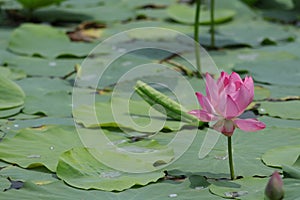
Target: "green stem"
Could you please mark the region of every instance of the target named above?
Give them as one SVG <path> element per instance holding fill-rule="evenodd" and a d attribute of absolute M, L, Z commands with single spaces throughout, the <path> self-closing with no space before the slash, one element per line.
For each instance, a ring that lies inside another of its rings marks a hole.
<path fill-rule="evenodd" d="M 214 13 L 214 9 L 215 5 L 214 7 L 215 1 L 213 0 L 211 0 L 210 10 L 211 26 L 211 47 L 214 48 L 215 46 L 215 26 Z"/>
<path fill-rule="evenodd" d="M 231 136 L 227 137 L 228 139 L 228 150 L 229 164 L 231 179 L 232 180 L 236 179 L 235 178 L 234 171 L 233 159 L 232 154 L 232 145 Z"/>
<path fill-rule="evenodd" d="M 196 11 L 194 25 L 194 39 L 196 43 L 195 44 L 195 52 L 196 62 L 198 74 L 199 77 L 201 77 L 201 67 L 200 56 L 200 52 L 199 35 L 199 24 L 200 12 L 200 8 L 201 0 L 196 0 Z"/>

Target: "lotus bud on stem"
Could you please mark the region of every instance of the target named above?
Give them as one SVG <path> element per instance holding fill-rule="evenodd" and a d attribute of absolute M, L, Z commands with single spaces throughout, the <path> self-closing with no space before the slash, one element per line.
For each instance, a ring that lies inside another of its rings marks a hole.
<path fill-rule="evenodd" d="M 280 175 L 277 171 L 275 171 L 270 178 L 268 183 L 265 189 L 265 199 L 268 200 L 279 200 L 283 199 L 284 195 L 283 186 L 283 182 Z"/>

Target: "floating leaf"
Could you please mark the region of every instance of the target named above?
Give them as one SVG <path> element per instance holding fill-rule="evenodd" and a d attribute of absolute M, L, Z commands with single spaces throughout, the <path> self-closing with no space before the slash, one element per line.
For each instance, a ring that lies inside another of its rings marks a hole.
<path fill-rule="evenodd" d="M 12 51 L 19 54 L 31 56 L 37 55 L 48 58 L 55 58 L 59 56 L 68 55 L 79 57 L 86 56 L 92 49 L 94 45 L 90 44 L 82 43 L 72 43 L 67 36 L 63 31 L 47 25 L 43 25 L 24 23 L 19 28 L 15 29 L 11 36 L 8 48 Z"/>
<path fill-rule="evenodd" d="M 0 74 L 3 76 L 12 80 L 21 79 L 26 77 L 26 74 L 21 70 L 15 69 L 11 69 L 7 67 L 0 67 Z"/>
<path fill-rule="evenodd" d="M 286 101 L 282 102 L 261 102 L 260 109 L 261 112 L 269 114 L 270 116 L 283 118 L 284 119 L 300 119 L 300 101 Z"/>
<path fill-rule="evenodd" d="M 182 4 L 174 4 L 170 6 L 169 6 L 167 10 L 167 12 L 170 18 L 178 22 L 188 24 L 194 24 L 194 22 L 195 8 L 193 7 Z M 219 9 L 215 10 L 215 23 L 222 23 L 230 20 L 234 17 L 235 13 L 233 10 L 232 10 Z M 200 12 L 200 23 L 203 24 L 209 24 L 211 23 L 210 18 L 210 12 L 207 10 L 202 9 Z"/>
<path fill-rule="evenodd" d="M 5 177 L 0 177 L 0 191 L 2 192 L 7 189 L 9 189 L 11 184 L 9 180 Z"/>
<path fill-rule="evenodd" d="M 129 188 L 135 185 L 145 185 L 151 182 L 154 182 L 163 177 L 164 173 L 160 172 L 140 173 L 132 174 L 119 171 L 108 167 L 103 164 L 97 160 L 91 155 L 87 149 L 81 148 L 75 148 L 61 155 L 57 169 L 57 173 L 58 177 L 62 179 L 69 184 L 75 187 L 85 189 L 99 189 L 109 191 L 121 191 Z"/>
<path fill-rule="evenodd" d="M 33 78 L 28 78 L 17 81 L 16 81 L 22 88 L 23 89 L 27 96 L 32 96 L 41 97 L 46 94 L 52 92 L 71 92 L 72 90 L 72 85 L 70 85 L 68 81 L 59 79 L 57 78 L 35 77 Z"/>
<path fill-rule="evenodd" d="M 217 47 L 221 47 L 244 46 L 250 46 L 254 47 L 262 45 L 267 41 L 273 45 L 283 40 L 287 40 L 294 35 L 290 32 L 288 32 L 283 28 L 274 24 L 265 21 L 260 19 L 254 20 L 252 19 L 247 21 L 234 21 L 228 24 L 224 25 L 220 25 L 217 30 L 218 30 L 215 36 L 216 44 Z M 207 32 L 201 35 L 200 32 L 200 40 L 201 44 L 208 46 L 210 45 L 210 35 L 208 30 Z M 245 32 L 244 25 L 246 22 L 249 29 Z M 259 65 L 261 63 L 256 63 Z M 252 65 L 255 63 L 251 63 Z"/>
<path fill-rule="evenodd" d="M 43 7 L 48 6 L 54 4 L 58 4 L 63 1 L 66 1 L 64 0 L 17 0 L 18 2 L 22 4 L 23 7 L 29 9 L 29 10 L 33 10 Z"/>
<path fill-rule="evenodd" d="M 263 199 L 264 197 L 264 190 L 266 183 L 267 185 L 268 179 L 266 178 L 254 178 L 251 177 L 247 178 L 243 178 L 238 180 L 230 181 L 218 181 L 209 186 L 210 191 L 214 194 L 215 194 L 224 198 L 228 198 L 249 199 Z"/>
<path fill-rule="evenodd" d="M 72 118 L 68 118 L 48 117 L 43 117 L 35 116 L 31 118 L 28 116 L 25 117 L 25 119 L 14 116 L 14 120 L 8 122 L 2 127 L 11 130 L 17 130 L 25 128 L 32 128 L 41 127 L 47 125 L 59 125 L 72 126 L 74 125 L 74 121 Z"/>
<path fill-rule="evenodd" d="M 14 55 L 16 56 L 10 56 L 6 58 L 3 59 L 3 62 L 13 70 L 13 74 L 10 76 L 16 77 L 15 73 L 19 73 L 18 80 L 20 76 L 21 77 L 24 78 L 23 77 L 21 73 L 25 73 L 29 76 L 48 77 L 62 77 L 67 74 L 74 70 L 74 68 L 75 64 L 83 62 L 82 61 L 82 59 L 70 59 L 72 58 L 64 59 L 46 59 L 35 57 L 20 56 Z"/>
<path fill-rule="evenodd" d="M 16 107 L 11 109 L 0 109 L 0 118 L 6 118 L 14 115 L 20 112 L 23 108 L 23 106 L 18 106 L 20 107 Z"/>
<path fill-rule="evenodd" d="M 262 155 L 262 159 L 265 164 L 269 166 L 276 167 L 280 167 L 283 165 L 293 165 L 297 159 L 300 154 L 300 145 L 296 145 L 292 146 L 284 146 L 273 149 L 268 150 L 267 152 Z"/>
<path fill-rule="evenodd" d="M 0 144 L 0 148 L 1 160 L 11 163 L 15 163 L 22 167 L 27 168 L 31 168 L 40 166 L 44 166 L 50 170 L 54 172 L 56 168 L 58 162 L 58 158 L 62 152 L 66 151 L 75 146 L 81 146 L 81 143 L 77 135 L 75 128 L 71 126 L 50 126 L 48 127 L 43 127 L 40 129 L 30 129 L 32 128 L 22 129 L 14 138 L 4 138 Z"/>
<path fill-rule="evenodd" d="M 53 178 L 53 173 L 49 173 L 49 171 L 44 168 L 38 168 L 33 170 L 25 169 L 15 166 L 9 166 L 1 170 L 0 171 L 0 175 L 5 177 L 9 177 L 14 180 L 18 180 L 24 182 L 30 181 L 37 185 L 44 185 L 57 181 L 57 180 L 54 176 Z"/>
<path fill-rule="evenodd" d="M 148 7 L 154 7 L 154 9 L 153 10 L 161 8 L 163 8 L 170 5 L 171 4 L 175 2 L 175 0 L 163 0 L 155 2 L 147 0 L 124 0 L 124 3 L 125 1 L 127 5 L 133 8 L 138 8 L 150 6 Z"/>
<path fill-rule="evenodd" d="M 89 3 L 95 5 L 91 6 L 86 6 L 82 7 L 74 6 L 61 6 L 58 8 L 50 8 L 36 11 L 34 14 L 35 17 L 41 20 L 50 22 L 61 21 L 70 21 L 74 22 L 91 21 L 97 21 L 103 23 L 111 24 L 115 22 L 124 21 L 135 17 L 135 11 L 129 7 L 121 1 L 105 1 L 105 5 L 101 2 Z"/>
<path fill-rule="evenodd" d="M 260 116 L 260 121 L 264 122 L 265 123 L 267 127 L 272 127 L 289 128 L 300 128 L 300 120 L 289 120 L 277 118 L 270 117 L 266 116 L 262 116 L 261 118 Z M 261 110 L 263 111 L 265 111 L 266 110 Z M 262 109 L 258 109 L 260 110 Z"/>
<path fill-rule="evenodd" d="M 71 117 L 72 109 L 72 99 L 71 95 L 66 92 L 59 91 L 61 92 L 50 92 L 41 96 L 27 96 L 25 100 L 25 105 L 23 112 L 27 114 L 40 114 L 49 116 L 64 117 Z"/>
<path fill-rule="evenodd" d="M 246 133 L 240 130 L 236 130 L 233 136 L 233 151 L 236 175 L 246 177 L 257 175 L 262 176 L 270 176 L 275 169 L 265 166 L 261 160 L 262 155 L 269 150 L 278 147 L 290 145 L 299 145 L 298 139 L 300 139 L 299 130 L 298 128 L 281 128 L 275 127 L 273 128 L 267 128 L 261 131 L 252 133 Z M 208 177 L 225 178 L 230 178 L 229 174 L 227 148 L 227 144 L 226 137 L 220 137 L 218 142 L 207 156 L 203 159 L 199 160 L 198 156 L 199 149 L 204 139 L 205 133 L 207 131 L 199 131 L 191 147 L 177 160 L 166 168 L 167 170 L 175 169 L 183 171 L 196 172 Z"/>
<path fill-rule="evenodd" d="M 270 97 L 273 98 L 284 98 L 290 96 L 299 96 L 300 87 L 298 86 L 287 86 L 289 87 L 282 85 L 271 85 L 265 84 L 262 86 L 270 90 L 271 94 Z"/>
<path fill-rule="evenodd" d="M 261 86 L 255 86 L 254 89 L 255 96 L 255 100 L 260 100 L 265 99 L 270 97 L 270 91 L 268 89 Z"/>
<path fill-rule="evenodd" d="M 82 124 L 86 127 L 90 128 L 97 127 L 120 127 L 132 129 L 144 132 L 155 132 L 159 131 L 163 128 L 173 130 L 179 130 L 185 123 L 179 121 L 167 120 L 166 116 L 151 108 L 146 102 L 142 101 L 126 101 L 128 104 L 128 110 L 126 110 L 127 107 L 122 103 L 126 103 L 120 99 L 119 100 L 115 99 L 113 103 L 105 103 L 99 102 L 95 103 L 95 107 L 86 105 L 83 105 L 73 109 L 73 114 L 76 122 Z M 96 118 L 92 113 L 96 112 Z"/>
<path fill-rule="evenodd" d="M 285 200 L 299 200 L 300 198 L 299 199 L 300 193 L 299 188 L 300 180 L 287 178 L 288 179 L 283 179 L 284 185 L 285 196 L 284 197 Z"/>
<path fill-rule="evenodd" d="M 289 86 L 295 86 L 299 87 L 300 85 L 299 81 L 298 81 L 300 77 L 299 61 L 294 59 L 293 60 L 269 61 L 252 62 L 237 64 L 234 68 L 234 70 L 239 71 L 246 71 L 252 76 L 254 80 L 263 83 L 267 83 L 276 85 Z M 285 67 L 284 73 L 282 73 L 282 66 L 286 66 Z M 300 92 L 299 88 L 298 89 Z"/>
<path fill-rule="evenodd" d="M 63 181 L 56 181 L 52 183 L 39 185 L 29 181 L 25 182 L 22 188 L 18 190 L 10 190 L 1 193 L 1 197 L 7 200 L 24 199 L 29 199 L 34 196 L 38 197 L 37 196 L 41 199 L 49 200 L 53 199 L 60 200 L 72 200 L 80 198 L 85 198 L 99 200 L 114 200 L 116 194 L 110 194 L 109 192 L 99 191 L 94 191 L 78 190 L 66 185 Z"/>
<path fill-rule="evenodd" d="M 172 199 L 169 197 L 176 196 L 177 198 L 188 199 L 199 199 L 199 197 L 209 200 L 218 200 L 223 198 L 211 194 L 207 188 L 199 189 L 195 189 L 190 187 L 191 184 L 189 180 L 184 181 L 179 183 L 171 181 L 167 181 L 159 182 L 142 187 L 131 189 L 126 190 L 122 192 L 117 193 L 97 190 L 81 190 L 71 187 L 67 185 L 62 181 L 58 181 L 44 185 L 37 185 L 31 182 L 25 182 L 23 187 L 18 190 L 9 190 L 5 192 L 1 193 L 1 197 L 7 200 L 24 199 L 29 199 L 33 196 L 38 196 L 43 199 L 48 200 L 54 199 L 59 200 L 70 200 L 82 198 L 83 199 L 105 200 L 128 199 L 134 200 L 147 199 Z"/>
<path fill-rule="evenodd" d="M 24 99 L 25 95 L 22 89 L 14 82 L 9 79 L 6 78 L 1 75 L 0 78 L 0 86 L 1 84 L 0 91 L 0 111 L 1 113 L 1 109 L 6 109 L 15 107 L 20 106 L 24 103 Z"/>

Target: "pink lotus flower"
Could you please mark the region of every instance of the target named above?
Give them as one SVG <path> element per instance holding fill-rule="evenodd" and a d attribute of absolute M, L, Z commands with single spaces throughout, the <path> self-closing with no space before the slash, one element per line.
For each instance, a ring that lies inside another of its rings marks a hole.
<path fill-rule="evenodd" d="M 222 72 L 220 77 L 216 82 L 207 72 L 206 77 L 206 92 L 207 96 L 204 96 L 203 94 L 196 92 L 196 95 L 200 104 L 202 108 L 201 110 L 193 110 L 188 113 L 197 116 L 201 120 L 205 122 L 216 121 L 216 122 L 213 126 L 214 129 L 222 133 L 227 136 L 231 136 L 233 133 L 236 127 L 240 128 L 241 130 L 251 132 L 260 130 L 265 128 L 265 124 L 261 122 L 256 119 L 239 119 L 238 117 L 244 112 L 248 105 L 252 102 L 254 95 L 254 86 L 252 78 L 247 76 L 242 80 L 238 74 L 233 71 L 230 76 L 226 72 Z"/>

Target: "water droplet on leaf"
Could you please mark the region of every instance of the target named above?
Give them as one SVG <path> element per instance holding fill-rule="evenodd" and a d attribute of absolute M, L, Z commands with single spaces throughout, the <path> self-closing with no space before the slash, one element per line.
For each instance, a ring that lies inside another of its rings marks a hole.
<path fill-rule="evenodd" d="M 57 65 L 57 63 L 55 62 L 49 62 L 49 66 L 53 67 Z"/>
<path fill-rule="evenodd" d="M 249 191 L 240 191 L 236 192 L 226 192 L 224 193 L 226 197 L 234 197 L 232 198 L 243 196 L 249 193 L 247 192 Z"/>
<path fill-rule="evenodd" d="M 259 108 L 259 112 L 262 114 L 267 112 L 266 111 L 264 108 Z"/>
<path fill-rule="evenodd" d="M 228 155 L 222 156 L 217 156 L 216 154 L 215 159 L 220 160 L 226 160 L 228 157 Z"/>
<path fill-rule="evenodd" d="M 117 171 L 111 171 L 107 172 L 101 172 L 100 175 L 101 178 L 113 178 L 121 176 L 121 172 Z"/>
<path fill-rule="evenodd" d="M 178 196 L 178 195 L 174 193 L 175 194 L 169 194 L 169 197 L 173 198 Z"/>
<path fill-rule="evenodd" d="M 32 155 L 28 155 L 27 158 L 41 158 L 41 155 L 33 154 Z"/>

